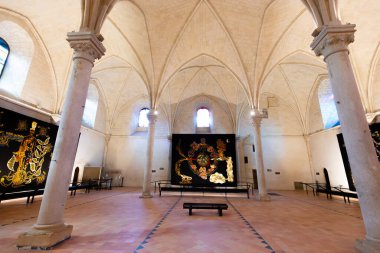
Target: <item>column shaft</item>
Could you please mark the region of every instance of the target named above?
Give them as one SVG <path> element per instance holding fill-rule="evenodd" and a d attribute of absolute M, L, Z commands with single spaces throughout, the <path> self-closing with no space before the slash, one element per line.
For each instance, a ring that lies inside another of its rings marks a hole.
<path fill-rule="evenodd" d="M 362 214 L 366 230 L 366 240 L 362 241 L 358 241 L 357 246 L 361 252 L 380 252 L 380 175 L 379 163 L 365 114 L 349 57 L 349 53 L 347 45 L 354 40 L 354 25 L 339 25 L 337 26 L 325 26 L 313 41 L 312 46 L 317 55 L 324 54 L 327 65 L 335 101 L 345 143 L 356 187 L 359 197 Z"/>
<path fill-rule="evenodd" d="M 70 225 L 64 225 L 64 209 L 66 202 L 68 189 L 74 163 L 81 125 L 91 72 L 94 60 L 101 57 L 105 50 L 101 43 L 94 34 L 88 32 L 68 33 L 70 45 L 74 48 L 73 66 L 66 96 L 61 120 L 54 149 L 44 193 L 37 221 L 32 230 L 20 235 L 17 242 L 18 247 L 26 247 L 47 248 L 52 246 L 57 243 L 70 237 L 73 227 Z"/>
<path fill-rule="evenodd" d="M 269 200 L 270 198 L 267 192 L 266 182 L 265 175 L 263 159 L 262 147 L 261 136 L 261 118 L 257 116 L 253 116 L 253 121 L 254 137 L 255 153 L 256 167 L 257 171 L 258 183 L 258 190 L 259 194 L 257 197 L 258 200 Z"/>
<path fill-rule="evenodd" d="M 380 240 L 380 217 L 379 213 L 380 207 L 380 198 L 377 193 L 380 193 L 380 177 L 379 162 L 377 158 L 375 149 L 362 104 L 347 51 L 337 53 L 332 55 L 326 59 L 330 75 L 333 92 L 337 106 L 337 110 L 342 127 L 342 131 L 353 175 L 355 179 L 356 188 L 360 198 L 360 204 L 364 222 L 366 227 L 367 236 Z"/>
<path fill-rule="evenodd" d="M 147 163 L 146 167 L 144 171 L 143 192 L 141 197 L 144 198 L 148 198 L 152 197 L 151 192 L 151 183 L 153 164 L 154 139 L 155 133 L 155 124 L 157 117 L 158 116 L 153 113 L 155 112 L 151 110 L 148 114 L 149 125 L 147 147 Z"/>

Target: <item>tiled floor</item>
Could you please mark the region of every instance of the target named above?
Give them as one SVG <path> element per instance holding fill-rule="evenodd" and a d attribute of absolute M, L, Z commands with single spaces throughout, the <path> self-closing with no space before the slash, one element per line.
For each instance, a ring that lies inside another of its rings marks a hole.
<path fill-rule="evenodd" d="M 161 198 L 156 195 L 151 199 L 139 199 L 140 189 L 123 187 L 111 190 L 93 191 L 88 194 L 79 193 L 74 197 L 69 196 L 65 216 L 66 223 L 74 225 L 74 231 L 70 239 L 56 246 L 50 251 L 60 253 L 72 252 L 79 253 L 105 253 L 128 252 L 146 253 L 150 252 L 165 253 L 219 252 L 290 253 L 344 253 L 357 252 L 354 248 L 355 240 L 364 238 L 364 228 L 357 202 L 345 205 L 343 199 L 326 200 L 325 196 L 314 197 L 303 192 L 289 191 L 276 191 L 277 196 L 272 196 L 271 202 L 259 202 L 252 198 L 248 199 L 242 195 L 225 198 L 221 196 L 198 196 L 190 194 L 181 197 L 167 194 Z M 31 227 L 36 219 L 41 198 L 37 198 L 34 204 L 26 205 L 24 199 L 1 202 L 0 207 L 0 252 L 29 252 L 27 251 L 18 251 L 15 246 L 17 236 Z M 223 212 L 223 216 L 218 216 L 217 210 L 194 210 L 192 216 L 188 216 L 188 210 L 182 209 L 182 203 L 191 201 L 227 203 L 229 208 Z"/>

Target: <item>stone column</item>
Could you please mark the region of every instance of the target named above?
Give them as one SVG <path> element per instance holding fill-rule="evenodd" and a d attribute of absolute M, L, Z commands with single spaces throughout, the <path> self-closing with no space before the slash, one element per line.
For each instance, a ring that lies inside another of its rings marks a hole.
<path fill-rule="evenodd" d="M 155 111 L 151 109 L 147 115 L 149 122 L 148 138 L 147 147 L 147 164 L 144 172 L 143 191 L 141 197 L 142 198 L 150 198 L 152 197 L 151 192 L 151 183 L 153 164 L 153 156 L 154 144 L 155 124 L 157 119 L 157 115 Z"/>
<path fill-rule="evenodd" d="M 48 248 L 70 237 L 73 226 L 64 224 L 64 210 L 66 202 L 68 189 L 70 181 L 76 153 L 76 148 L 80 131 L 84 107 L 86 100 L 91 72 L 95 59 L 99 59 L 104 53 L 105 49 L 97 37 L 92 32 L 70 32 L 67 39 L 74 50 L 73 61 L 73 67 L 65 101 L 61 120 L 50 166 L 44 194 L 38 216 L 37 222 L 30 231 L 22 234 L 18 237 L 17 246 L 21 248 L 24 247 L 30 247 L 44 249 Z"/>
<path fill-rule="evenodd" d="M 166 176 L 165 180 L 169 180 L 170 182 L 171 178 L 171 174 L 172 170 L 171 172 L 172 156 L 172 152 L 173 146 L 172 135 L 169 134 L 167 137 L 168 138 L 169 146 L 169 151 L 168 160 L 169 160 L 168 164 L 167 177 Z"/>
<path fill-rule="evenodd" d="M 105 137 L 105 146 L 103 155 L 103 159 L 102 164 L 104 170 L 106 167 L 106 162 L 108 150 L 108 146 L 111 136 L 110 134 L 106 134 Z"/>
<path fill-rule="evenodd" d="M 252 115 L 252 120 L 254 132 L 255 157 L 258 181 L 258 190 L 259 194 L 255 197 L 259 200 L 270 200 L 270 198 L 267 192 L 264 167 L 263 158 L 262 148 L 261 135 L 261 123 L 264 116 L 262 115 L 256 110 L 253 116 Z"/>
<path fill-rule="evenodd" d="M 312 183 L 315 182 L 315 172 L 313 168 L 312 155 L 311 150 L 310 139 L 310 135 L 304 135 L 304 138 L 307 150 L 309 165 L 311 176 L 311 181 Z"/>
<path fill-rule="evenodd" d="M 242 172 L 243 168 L 242 170 L 241 155 L 242 157 L 241 150 L 241 138 L 240 136 L 236 136 L 235 141 L 236 157 L 236 161 L 237 177 L 238 183 L 241 182 L 242 182 L 243 177 Z"/>
<path fill-rule="evenodd" d="M 355 181 L 356 188 L 359 196 L 361 210 L 366 231 L 366 238 L 360 242 L 359 239 L 356 246 L 362 252 L 380 252 L 380 174 L 379 164 L 371 135 L 368 125 L 349 57 L 349 52 L 347 45 L 354 41 L 355 25 L 349 24 L 345 25 L 331 25 L 323 26 L 318 30 L 313 33 L 315 38 L 311 45 L 312 48 L 318 56 L 322 54 L 327 65 L 337 110 L 340 121 L 350 163 Z"/>

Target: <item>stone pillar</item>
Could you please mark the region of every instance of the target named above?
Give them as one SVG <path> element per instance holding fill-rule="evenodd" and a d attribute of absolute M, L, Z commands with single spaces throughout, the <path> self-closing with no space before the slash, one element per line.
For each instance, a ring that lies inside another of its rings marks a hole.
<path fill-rule="evenodd" d="M 350 61 L 349 56 L 348 44 L 354 42 L 355 25 L 349 24 L 345 25 L 331 25 L 323 26 L 314 32 L 314 40 L 311 45 L 312 48 L 318 56 L 322 54 L 327 65 L 337 110 L 340 121 L 350 163 L 355 181 L 355 185 L 359 196 L 361 210 L 366 231 L 366 238 L 360 242 L 359 239 L 356 246 L 362 252 L 380 252 L 380 174 L 379 164 L 371 135 Z"/>
<path fill-rule="evenodd" d="M 37 221 L 30 231 L 22 234 L 18 237 L 17 246 L 20 248 L 35 248 L 46 249 L 70 237 L 72 232 L 73 226 L 64 224 L 64 210 L 66 202 L 68 189 L 70 181 L 76 153 L 76 150 L 89 83 L 91 72 L 95 59 L 99 59 L 104 53 L 105 49 L 97 37 L 92 32 L 70 32 L 67 39 L 74 50 L 73 61 L 73 67 L 65 101 L 52 159 L 50 165 L 49 172 L 41 205 Z"/>
<path fill-rule="evenodd" d="M 155 131 L 155 124 L 157 119 L 157 115 L 155 111 L 151 109 L 147 115 L 149 122 L 148 138 L 147 147 L 147 164 L 144 172 L 143 191 L 141 197 L 142 198 L 150 198 L 152 197 L 151 192 L 151 183 L 153 164 L 154 139 Z"/>
<path fill-rule="evenodd" d="M 243 178 L 242 171 L 243 171 L 242 166 L 241 159 L 242 153 L 240 147 L 241 149 L 241 140 L 240 136 L 236 136 L 235 140 L 236 158 L 236 162 L 237 176 L 238 184 L 240 181 L 241 183 Z"/>
<path fill-rule="evenodd" d="M 170 182 L 171 178 L 171 174 L 172 170 L 171 172 L 172 156 L 172 152 L 173 146 L 172 135 L 169 134 L 167 137 L 168 138 L 169 146 L 169 150 L 168 161 L 169 159 L 168 166 L 167 177 L 163 180 L 169 180 Z"/>
<path fill-rule="evenodd" d="M 256 110 L 253 116 L 252 115 L 252 120 L 254 132 L 255 157 L 258 181 L 258 193 L 259 193 L 256 198 L 259 200 L 270 200 L 270 198 L 267 192 L 264 167 L 263 158 L 262 148 L 261 135 L 261 123 L 264 116 L 262 115 Z"/>
<path fill-rule="evenodd" d="M 315 182 L 315 172 L 313 168 L 312 155 L 311 150 L 310 139 L 310 135 L 304 135 L 304 138 L 307 150 L 309 165 L 311 175 L 311 179 L 310 177 L 312 183 Z"/>
<path fill-rule="evenodd" d="M 106 167 L 106 162 L 108 150 L 108 146 L 111 136 L 110 134 L 106 134 L 105 137 L 105 146 L 103 155 L 103 159 L 102 164 L 104 170 Z"/>

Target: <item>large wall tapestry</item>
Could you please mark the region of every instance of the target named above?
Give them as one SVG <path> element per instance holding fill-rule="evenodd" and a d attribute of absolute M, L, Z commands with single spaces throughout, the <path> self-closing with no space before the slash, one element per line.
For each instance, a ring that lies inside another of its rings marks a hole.
<path fill-rule="evenodd" d="M 235 134 L 173 134 L 172 139 L 172 160 L 171 183 L 177 185 L 210 186 L 237 186 L 237 180 L 236 159 Z"/>
<path fill-rule="evenodd" d="M 352 178 L 352 173 L 350 165 L 349 160 L 344 141 L 343 135 L 340 133 L 341 134 L 337 134 L 337 136 L 340 148 L 343 161 L 349 186 L 349 189 L 353 191 L 357 191 L 356 190 L 353 177 Z M 380 123 L 375 123 L 369 126 L 376 151 L 379 162 L 380 162 Z"/>
<path fill-rule="evenodd" d="M 0 188 L 1 192 L 9 192 L 39 188 L 43 188 L 46 181 L 53 148 L 58 130 L 57 126 L 38 120 L 7 110 L 0 107 Z"/>
<path fill-rule="evenodd" d="M 371 125 L 370 126 L 371 134 L 373 139 L 374 145 L 376 149 L 377 155 L 379 161 L 380 163 L 380 123 L 375 123 Z"/>

